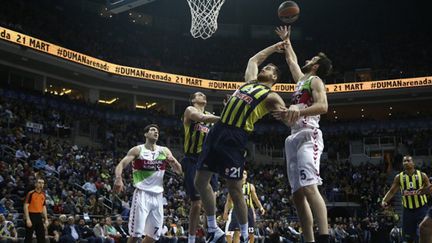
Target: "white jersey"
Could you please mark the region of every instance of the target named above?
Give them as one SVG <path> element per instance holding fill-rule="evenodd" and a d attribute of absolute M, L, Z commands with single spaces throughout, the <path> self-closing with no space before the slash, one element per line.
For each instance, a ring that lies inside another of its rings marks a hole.
<path fill-rule="evenodd" d="M 139 145 L 140 151 L 138 158 L 134 160 L 132 164 L 133 172 L 133 184 L 135 188 L 145 191 L 155 193 L 163 193 L 163 179 L 167 163 L 166 160 L 167 157 L 165 152 L 165 148 L 157 145 L 155 151 L 148 150 L 144 145 Z"/>
<path fill-rule="evenodd" d="M 314 101 L 313 100 L 311 85 L 313 78 L 317 76 L 312 76 L 308 78 L 297 83 L 295 91 L 292 96 L 291 103 L 293 105 L 298 105 L 299 109 L 303 109 L 308 107 L 312 105 Z M 314 129 L 319 127 L 320 115 L 313 116 L 303 116 L 299 118 L 296 122 L 291 128 L 291 134 L 297 133 L 299 131 L 305 128 Z"/>

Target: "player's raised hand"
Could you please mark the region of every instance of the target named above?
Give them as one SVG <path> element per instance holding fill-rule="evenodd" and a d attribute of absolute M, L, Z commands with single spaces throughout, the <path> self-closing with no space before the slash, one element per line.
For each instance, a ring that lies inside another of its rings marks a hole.
<path fill-rule="evenodd" d="M 277 27 L 275 31 L 277 35 L 281 38 L 281 40 L 285 41 L 286 40 L 290 40 L 291 28 L 291 26 L 280 26 L 278 27 Z"/>
<path fill-rule="evenodd" d="M 285 51 L 285 47 L 287 43 L 286 41 L 281 41 L 273 45 L 275 49 L 275 52 L 280 53 L 284 53 Z"/>

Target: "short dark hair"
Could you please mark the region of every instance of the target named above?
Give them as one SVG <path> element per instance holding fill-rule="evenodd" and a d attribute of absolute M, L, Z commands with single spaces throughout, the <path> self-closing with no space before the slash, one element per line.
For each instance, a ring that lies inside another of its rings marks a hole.
<path fill-rule="evenodd" d="M 147 125 L 144 129 L 144 133 L 145 133 L 149 132 L 150 128 L 154 127 L 155 128 L 159 131 L 160 130 L 158 125 L 156 124 L 151 124 Z"/>
<path fill-rule="evenodd" d="M 321 52 L 316 56 L 320 57 L 318 61 L 317 60 L 317 64 L 319 64 L 319 67 L 316 72 L 317 76 L 321 78 L 322 79 L 330 74 L 331 74 L 332 68 L 332 61 L 322 52 Z"/>
<path fill-rule="evenodd" d="M 282 72 L 281 74 L 281 72 L 279 68 L 275 64 L 271 63 L 270 63 L 266 65 L 270 65 L 274 67 L 274 72 L 275 72 L 277 77 L 275 81 L 276 82 L 278 82 L 280 80 Z"/>
<path fill-rule="evenodd" d="M 203 94 L 202 92 L 198 91 L 196 93 L 195 91 L 192 95 L 191 93 L 189 100 L 191 104 L 193 104 L 192 100 L 195 99 L 195 98 L 198 93 L 202 93 Z"/>

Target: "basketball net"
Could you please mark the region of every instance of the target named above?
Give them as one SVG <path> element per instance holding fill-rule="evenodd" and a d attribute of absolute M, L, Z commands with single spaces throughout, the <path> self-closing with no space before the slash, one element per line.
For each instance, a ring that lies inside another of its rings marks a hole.
<path fill-rule="evenodd" d="M 187 0 L 191 11 L 191 15 L 192 19 L 190 32 L 194 38 L 199 38 L 206 39 L 212 36 L 212 34 L 216 31 L 218 26 L 217 21 L 218 15 L 221 7 L 226 0 Z"/>

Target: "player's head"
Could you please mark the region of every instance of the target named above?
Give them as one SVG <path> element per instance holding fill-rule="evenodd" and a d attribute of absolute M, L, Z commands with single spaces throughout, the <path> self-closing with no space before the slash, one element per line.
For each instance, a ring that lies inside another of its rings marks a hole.
<path fill-rule="evenodd" d="M 331 73 L 332 69 L 332 62 L 324 53 L 320 52 L 315 56 L 311 59 L 306 61 L 305 65 L 301 68 L 303 73 L 312 73 L 316 75 L 322 79 L 329 75 Z"/>
<path fill-rule="evenodd" d="M 148 141 L 153 143 L 157 142 L 159 135 L 159 126 L 156 124 L 149 124 L 151 125 L 147 125 L 144 129 L 144 135 L 146 139 L 146 143 Z"/>
<path fill-rule="evenodd" d="M 403 158 L 403 166 L 405 170 L 407 170 L 414 169 L 415 165 L 414 164 L 414 160 L 413 162 L 412 156 L 408 155 L 405 155 Z"/>
<path fill-rule="evenodd" d="M 200 92 L 197 92 L 193 93 L 190 97 L 190 103 L 193 105 L 197 104 L 202 105 L 206 106 L 205 105 L 207 104 L 206 95 L 204 93 Z"/>
<path fill-rule="evenodd" d="M 245 183 L 247 179 L 247 177 L 248 175 L 246 170 L 243 171 L 243 175 L 242 179 L 243 183 Z"/>
<path fill-rule="evenodd" d="M 257 80 L 261 82 L 270 82 L 273 86 L 273 84 L 277 83 L 281 75 L 281 73 L 278 67 L 275 65 L 271 63 L 269 63 L 261 69 L 259 73 L 258 72 Z"/>

